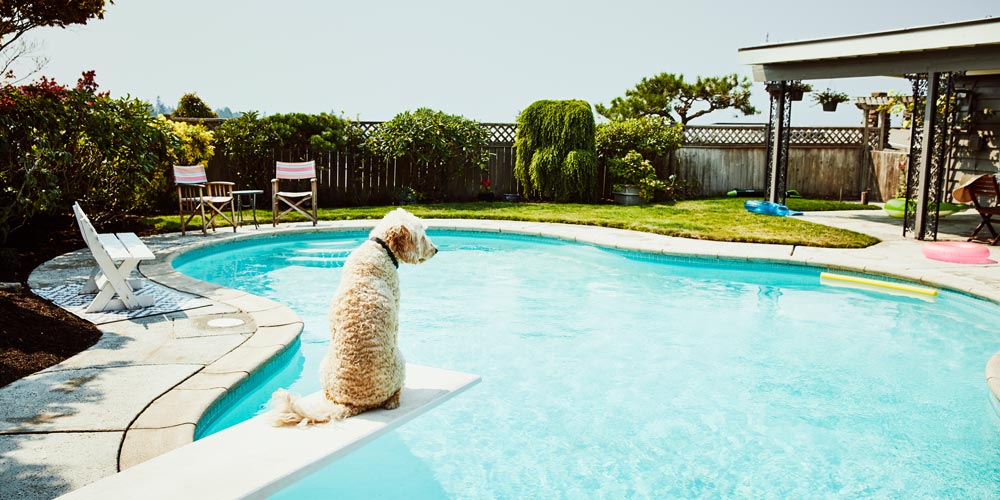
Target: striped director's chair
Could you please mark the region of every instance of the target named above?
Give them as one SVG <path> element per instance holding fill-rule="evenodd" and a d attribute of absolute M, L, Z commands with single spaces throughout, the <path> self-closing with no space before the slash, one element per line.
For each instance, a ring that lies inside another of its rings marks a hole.
<path fill-rule="evenodd" d="M 173 170 L 178 193 L 179 207 L 182 229 L 182 235 L 186 234 L 186 226 L 196 215 L 200 215 L 202 223 L 202 232 L 207 235 L 207 227 L 210 223 L 214 233 L 216 227 L 214 219 L 217 215 L 231 224 L 235 233 L 237 228 L 235 221 L 235 210 L 233 194 L 234 182 L 220 181 L 208 182 L 204 165 L 180 166 L 174 165 Z M 205 210 L 208 206 L 210 217 L 206 220 Z M 228 205 L 230 216 L 223 213 Z M 185 213 L 189 214 L 185 220 Z"/>
<path fill-rule="evenodd" d="M 317 185 L 315 161 L 299 162 L 278 162 L 276 164 L 276 175 L 272 182 L 273 225 L 276 226 L 281 217 L 293 211 L 300 213 L 313 221 L 314 227 L 317 223 Z M 311 185 L 311 191 L 279 191 L 279 183 L 281 179 L 288 180 L 309 180 Z M 285 203 L 289 208 L 279 213 L 280 203 Z M 311 213 L 307 211 L 303 204 L 310 201 Z"/>

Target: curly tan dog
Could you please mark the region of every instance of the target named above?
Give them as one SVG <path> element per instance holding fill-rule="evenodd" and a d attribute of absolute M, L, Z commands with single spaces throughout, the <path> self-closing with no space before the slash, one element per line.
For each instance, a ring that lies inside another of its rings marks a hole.
<path fill-rule="evenodd" d="M 277 390 L 272 397 L 272 422 L 276 425 L 305 425 L 343 419 L 374 408 L 396 409 L 399 405 L 404 378 L 405 362 L 397 346 L 399 291 L 398 261 L 414 264 L 425 262 L 436 254 L 437 249 L 425 234 L 425 227 L 420 219 L 400 208 L 388 213 L 370 233 L 370 239 L 353 251 L 345 262 L 339 287 L 332 302 L 329 317 L 332 338 L 328 353 L 320 367 L 321 382 L 326 398 L 316 405 L 307 405 L 283 389 Z"/>

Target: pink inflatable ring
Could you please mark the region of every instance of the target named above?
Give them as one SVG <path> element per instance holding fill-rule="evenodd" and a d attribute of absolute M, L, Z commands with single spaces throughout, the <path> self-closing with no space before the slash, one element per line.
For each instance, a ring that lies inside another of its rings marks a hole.
<path fill-rule="evenodd" d="M 984 245 L 970 242 L 946 241 L 926 243 L 922 248 L 922 252 L 926 258 L 939 261 L 968 264 L 990 264 L 997 262 L 990 259 L 990 248 Z"/>

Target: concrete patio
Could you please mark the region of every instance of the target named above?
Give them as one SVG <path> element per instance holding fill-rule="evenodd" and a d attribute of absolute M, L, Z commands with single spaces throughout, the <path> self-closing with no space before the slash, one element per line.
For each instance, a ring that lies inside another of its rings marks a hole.
<path fill-rule="evenodd" d="M 216 401 L 233 392 L 260 367 L 277 358 L 295 342 L 303 326 L 298 316 L 284 305 L 262 298 L 191 279 L 174 271 L 171 262 L 178 254 L 196 247 L 239 238 L 257 237 L 280 233 L 347 230 L 371 227 L 373 221 L 322 222 L 315 228 L 307 224 L 287 224 L 280 227 L 242 228 L 236 234 L 224 230 L 206 237 L 169 234 L 144 239 L 157 256 L 156 262 L 139 267 L 143 275 L 180 298 L 177 310 L 141 317 L 103 317 L 96 320 L 104 335 L 95 346 L 59 364 L 0 389 L 0 499 L 47 499 L 60 496 L 191 442 L 201 415 Z M 815 212 L 801 216 L 804 220 L 866 233 L 884 240 L 867 249 L 831 249 L 785 245 L 743 244 L 683 239 L 614 229 L 567 225 L 502 221 L 428 220 L 431 228 L 541 235 L 632 250 L 679 255 L 700 255 L 729 259 L 753 259 L 809 265 L 826 269 L 864 271 L 969 293 L 1000 303 L 1000 275 L 995 264 L 965 265 L 928 260 L 920 253 L 923 242 L 902 238 L 901 220 L 888 217 L 881 211 Z M 28 282 L 34 291 L 85 281 L 92 263 L 89 254 L 84 250 L 64 255 L 37 268 Z M 961 240 L 979 222 L 976 213 L 961 213 L 941 220 L 938 240 Z M 1000 360 L 991 362 L 990 384 L 1000 394 Z M 1000 253 L 991 247 L 991 259 L 1000 260 Z"/>

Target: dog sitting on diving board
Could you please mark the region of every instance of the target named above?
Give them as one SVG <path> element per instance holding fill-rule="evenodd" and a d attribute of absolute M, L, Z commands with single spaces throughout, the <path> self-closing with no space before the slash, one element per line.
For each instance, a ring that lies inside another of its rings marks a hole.
<path fill-rule="evenodd" d="M 398 407 L 405 375 L 405 362 L 397 346 L 400 292 L 398 270 L 399 263 L 418 264 L 431 258 L 439 251 L 426 234 L 426 226 L 420 219 L 400 207 L 387 214 L 370 233 L 369 239 L 351 253 L 344 264 L 341 280 L 331 305 L 329 316 L 331 341 L 328 352 L 320 367 L 320 376 L 325 398 L 307 403 L 283 389 L 278 390 L 272 395 L 270 419 L 275 426 L 299 425 L 303 426 L 347 418 L 371 409 L 394 409 Z"/>

